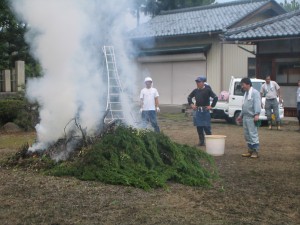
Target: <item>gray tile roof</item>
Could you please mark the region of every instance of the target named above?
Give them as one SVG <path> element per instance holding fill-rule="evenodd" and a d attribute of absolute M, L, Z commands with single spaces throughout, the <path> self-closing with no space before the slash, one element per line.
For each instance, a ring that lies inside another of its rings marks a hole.
<path fill-rule="evenodd" d="M 226 40 L 247 40 L 262 39 L 278 37 L 300 37 L 300 10 L 295 11 L 291 12 L 278 16 L 262 21 L 245 26 L 239 28 L 231 29 L 226 32 L 224 36 Z"/>
<path fill-rule="evenodd" d="M 220 32 L 242 19 L 250 13 L 271 1 L 267 0 L 253 0 L 251 1 L 238 1 L 220 4 L 215 4 L 207 6 L 197 7 L 179 10 L 167 11 L 155 17 L 146 23 L 141 25 L 129 33 L 130 38 L 162 37 L 165 36 L 170 36 L 205 33 L 212 32 Z"/>

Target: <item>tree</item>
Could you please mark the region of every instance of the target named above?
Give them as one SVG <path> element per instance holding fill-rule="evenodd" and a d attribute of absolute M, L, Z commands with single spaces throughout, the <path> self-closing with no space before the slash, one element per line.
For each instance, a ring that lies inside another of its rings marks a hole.
<path fill-rule="evenodd" d="M 27 30 L 27 25 L 23 22 L 18 20 L 13 13 L 10 7 L 8 0 L 1 0 L 0 3 L 0 71 L 6 69 L 10 69 L 14 67 L 15 61 L 20 60 L 24 60 L 26 65 L 25 70 L 26 76 L 36 76 L 40 75 L 40 68 L 38 64 L 32 57 L 29 52 L 29 45 L 25 41 L 25 34 Z"/>
<path fill-rule="evenodd" d="M 154 16 L 159 14 L 162 11 L 177 9 L 196 6 L 207 5 L 211 4 L 215 2 L 215 0 L 134 0 L 133 5 L 131 10 L 133 15 L 137 18 L 137 25 L 139 25 L 140 17 L 140 13 L 144 13 L 146 15 Z"/>
<path fill-rule="evenodd" d="M 300 9 L 300 0 L 290 0 L 292 1 L 285 0 L 284 3 L 280 3 L 283 8 L 289 12 L 292 11 Z"/>
<path fill-rule="evenodd" d="M 158 14 L 162 11 L 164 11 L 178 9 L 198 6 L 207 5 L 211 4 L 215 2 L 215 0 L 146 0 L 144 11 L 145 14 L 150 14 L 148 15 L 154 16 Z"/>
<path fill-rule="evenodd" d="M 140 19 L 140 14 L 144 7 L 145 6 L 146 0 L 134 0 L 133 5 L 132 13 L 134 14 L 137 20 L 137 25 L 139 25 Z"/>

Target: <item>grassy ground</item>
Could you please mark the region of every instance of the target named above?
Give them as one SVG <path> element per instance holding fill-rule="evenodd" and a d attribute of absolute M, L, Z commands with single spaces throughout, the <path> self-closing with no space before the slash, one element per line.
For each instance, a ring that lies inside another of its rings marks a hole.
<path fill-rule="evenodd" d="M 36 136 L 35 132 L 31 132 L 33 133 L 4 133 L 0 134 L 0 149 L 16 149 L 26 143 L 32 144 L 35 140 Z"/>
<path fill-rule="evenodd" d="M 6 225 L 23 224 L 73 224 L 84 225 L 96 224 L 113 225 L 117 224 L 126 225 L 140 224 L 147 225 L 242 225 L 299 225 L 300 211 L 299 191 L 300 175 L 300 163 L 299 139 L 298 124 L 283 124 L 282 131 L 270 130 L 265 127 L 259 127 L 259 134 L 261 147 L 258 159 L 243 158 L 240 154 L 246 152 L 246 145 L 243 135 L 243 128 L 219 121 L 215 121 L 212 125 L 213 134 L 226 134 L 225 155 L 214 158 L 220 174 L 220 179 L 214 183 L 212 188 L 191 187 L 173 183 L 169 183 L 169 188 L 146 191 L 136 188 L 117 185 L 109 185 L 98 182 L 88 181 L 81 181 L 71 177 L 58 177 L 46 176 L 33 170 L 18 168 L 6 168 L 0 167 L 0 224 Z M 184 114 L 166 115 L 159 115 L 159 123 L 161 130 L 173 140 L 183 144 L 194 145 L 198 142 L 195 128 L 192 124 L 191 118 L 184 117 Z M 25 142 L 34 140 L 36 134 L 19 133 L 19 134 L 0 135 L 0 161 L 15 152 L 17 147 Z"/>

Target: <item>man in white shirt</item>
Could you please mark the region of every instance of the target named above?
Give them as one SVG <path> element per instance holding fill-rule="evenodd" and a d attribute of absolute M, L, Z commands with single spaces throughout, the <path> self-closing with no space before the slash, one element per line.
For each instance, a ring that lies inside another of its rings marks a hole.
<path fill-rule="evenodd" d="M 261 95 L 261 97 L 265 96 L 266 100 L 265 101 L 265 108 L 267 116 L 269 127 L 269 129 L 272 129 L 272 117 L 271 119 L 272 113 L 272 108 L 276 119 L 277 130 L 280 130 L 280 122 L 279 109 L 279 105 L 277 99 L 278 96 L 279 98 L 280 104 L 282 101 L 280 94 L 280 87 L 275 81 L 271 81 L 271 77 L 268 75 L 265 80 L 266 80 L 266 83 L 263 84 L 260 91 Z"/>
<path fill-rule="evenodd" d="M 259 120 L 259 116 L 261 111 L 261 99 L 260 94 L 257 90 L 252 87 L 252 83 L 250 79 L 251 78 L 246 77 L 241 80 L 241 85 L 244 91 L 245 91 L 244 98 L 244 102 L 242 108 L 242 110 L 238 118 L 238 121 L 243 122 L 244 134 L 244 136 L 248 146 L 248 152 L 241 155 L 244 157 L 258 158 L 258 154 L 260 145 L 259 142 L 258 129 L 255 123 Z"/>
<path fill-rule="evenodd" d="M 156 113 L 160 111 L 159 107 L 157 106 L 159 105 L 158 98 L 159 95 L 157 89 L 152 87 L 152 81 L 151 77 L 146 77 L 144 82 L 145 82 L 146 87 L 141 90 L 140 95 L 140 104 L 141 108 L 140 110 L 142 114 L 142 128 L 146 128 L 149 121 L 156 132 L 160 132 L 160 129 L 157 122 L 157 118 Z"/>

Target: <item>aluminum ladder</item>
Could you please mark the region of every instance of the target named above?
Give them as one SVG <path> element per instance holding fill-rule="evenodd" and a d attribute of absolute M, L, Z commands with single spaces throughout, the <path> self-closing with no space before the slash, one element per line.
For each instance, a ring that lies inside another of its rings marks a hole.
<path fill-rule="evenodd" d="M 114 48 L 113 46 L 103 46 L 103 51 L 105 58 L 107 74 L 107 91 L 107 103 L 106 110 L 107 114 L 105 118 L 104 119 L 104 123 L 108 124 L 118 119 L 120 120 L 124 120 L 124 113 L 122 107 L 121 100 L 121 96 L 123 93 L 123 91 L 119 77 L 115 59 Z"/>

